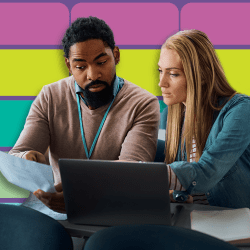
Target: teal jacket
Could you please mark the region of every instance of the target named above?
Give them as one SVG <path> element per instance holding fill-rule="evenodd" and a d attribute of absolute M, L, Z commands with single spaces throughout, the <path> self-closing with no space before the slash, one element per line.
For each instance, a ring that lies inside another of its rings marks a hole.
<path fill-rule="evenodd" d="M 201 193 L 205 193 L 210 205 L 217 206 L 237 208 L 247 207 L 250 208 L 250 97 L 242 94 L 236 94 L 232 99 L 228 101 L 224 107 L 219 111 L 214 112 L 214 116 L 213 125 L 211 129 L 204 149 L 199 161 L 190 163 L 186 161 L 186 152 L 184 152 L 184 162 L 181 158 L 180 144 L 177 154 L 176 161 L 169 164 L 186 190 L 190 194 Z M 167 106 L 162 113 L 160 127 L 162 129 L 166 129 L 167 113 Z M 221 98 L 220 103 L 225 100 Z"/>

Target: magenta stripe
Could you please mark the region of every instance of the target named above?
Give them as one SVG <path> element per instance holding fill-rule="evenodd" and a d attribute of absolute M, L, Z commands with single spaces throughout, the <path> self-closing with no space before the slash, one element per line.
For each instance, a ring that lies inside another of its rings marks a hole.
<path fill-rule="evenodd" d="M 250 33 L 248 32 L 249 28 L 250 16 L 249 17 L 250 7 L 250 3 L 187 3 L 182 9 L 180 14 L 181 22 L 180 26 L 181 30 L 193 29 L 197 29 L 202 31 L 206 33 L 209 38 L 214 45 L 250 45 Z"/>
<path fill-rule="evenodd" d="M 0 203 L 22 203 L 28 198 L 0 198 Z"/>
<path fill-rule="evenodd" d="M 36 97 L 37 96 L 0 96 L 0 100 L 34 100 Z"/>
<path fill-rule="evenodd" d="M 74 6 L 71 11 L 71 22 L 75 21 L 79 17 L 97 16 L 99 18 L 104 20 L 110 27 L 113 31 L 116 43 L 122 45 L 162 45 L 168 36 L 176 33 L 179 29 L 179 11 L 176 5 L 167 2 L 161 3 L 140 3 L 136 2 L 130 3 L 109 3 L 79 3 Z"/>
<path fill-rule="evenodd" d="M 28 44 L 37 45 L 51 45 L 60 44 L 62 38 L 65 31 L 68 27 L 69 23 L 69 10 L 64 4 L 60 3 L 0 3 L 0 23 L 5 25 L 1 25 L 0 28 L 1 37 L 0 44 L 4 45 L 8 44 L 9 45 L 30 45 Z"/>

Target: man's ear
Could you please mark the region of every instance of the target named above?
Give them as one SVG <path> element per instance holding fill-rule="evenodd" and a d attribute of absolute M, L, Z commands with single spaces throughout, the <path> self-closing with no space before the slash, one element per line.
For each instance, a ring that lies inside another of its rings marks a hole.
<path fill-rule="evenodd" d="M 113 52 L 115 60 L 115 65 L 117 65 L 120 61 L 120 52 L 118 47 L 116 45 L 115 48 L 114 47 Z"/>
<path fill-rule="evenodd" d="M 71 75 L 72 73 L 69 59 L 67 58 L 65 58 L 65 63 L 70 73 Z"/>

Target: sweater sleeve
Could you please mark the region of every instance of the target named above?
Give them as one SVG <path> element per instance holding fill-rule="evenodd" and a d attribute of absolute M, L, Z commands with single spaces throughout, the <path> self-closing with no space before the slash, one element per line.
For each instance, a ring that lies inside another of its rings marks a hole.
<path fill-rule="evenodd" d="M 46 94 L 43 88 L 37 97 L 32 104 L 28 115 L 26 121 L 24 128 L 21 133 L 16 143 L 13 148 L 9 153 L 18 157 L 22 157 L 26 151 L 34 150 L 40 152 L 44 155 L 50 143 L 50 134 L 48 116 L 48 93 Z"/>
<path fill-rule="evenodd" d="M 155 97 L 151 97 L 151 100 L 146 102 L 142 101 L 139 109 L 138 107 L 137 113 L 132 126 L 128 132 L 122 146 L 119 158 L 119 160 L 124 160 L 146 161 L 150 162 L 154 161 L 157 146 L 158 130 L 160 116 L 159 105 L 158 99 Z"/>
<path fill-rule="evenodd" d="M 177 176 L 180 182 L 189 193 L 193 194 L 206 192 L 215 186 L 226 174 L 228 172 L 250 144 L 250 129 L 249 125 L 250 121 L 250 97 L 245 98 L 241 98 L 234 101 L 226 109 L 223 116 L 216 125 L 221 127 L 221 129 L 217 135 L 210 132 L 209 138 L 210 136 L 212 143 L 207 143 L 202 155 L 198 162 L 194 162 L 190 163 L 185 161 L 177 161 L 170 164 L 170 166 Z"/>

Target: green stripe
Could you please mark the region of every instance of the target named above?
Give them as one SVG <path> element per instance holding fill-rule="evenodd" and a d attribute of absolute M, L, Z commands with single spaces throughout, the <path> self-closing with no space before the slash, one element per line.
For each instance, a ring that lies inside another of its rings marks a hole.
<path fill-rule="evenodd" d="M 0 101 L 0 114 L 1 118 L 0 129 L 0 147 L 13 147 L 19 136 L 24 126 L 26 118 L 28 114 L 31 105 L 33 101 L 32 100 L 8 101 L 2 101 L 4 100 Z M 159 100 L 160 110 L 161 113 L 166 106 L 162 100 Z"/>
<path fill-rule="evenodd" d="M 33 101 L 29 100 L 30 101 L 0 101 L 0 115 L 1 119 L 0 128 L 0 147 L 13 147 L 19 136 L 24 126 L 26 118 L 28 114 L 31 105 Z"/>

